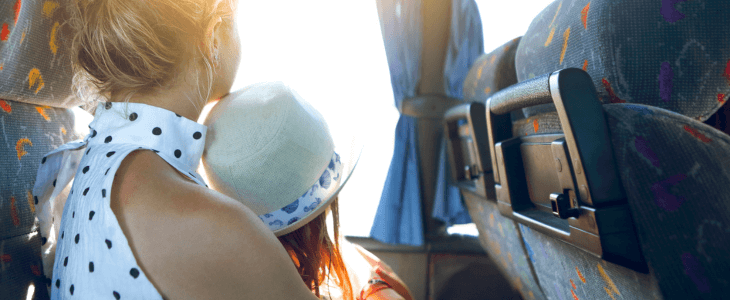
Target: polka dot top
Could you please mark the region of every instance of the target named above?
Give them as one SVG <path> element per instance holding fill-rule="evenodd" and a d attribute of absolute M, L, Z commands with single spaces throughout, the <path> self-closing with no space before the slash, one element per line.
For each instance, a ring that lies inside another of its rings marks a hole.
<path fill-rule="evenodd" d="M 44 158 L 39 171 L 39 181 L 48 185 L 56 186 L 56 178 L 49 184 L 50 178 L 41 179 L 41 174 L 60 174 L 55 168 L 63 168 L 64 152 L 80 150 L 80 158 L 72 187 L 64 208 L 58 231 L 57 244 L 51 282 L 51 299 L 162 299 L 160 295 L 139 267 L 126 238 L 110 206 L 110 196 L 114 176 L 123 159 L 133 151 L 141 149 L 152 150 L 180 172 L 187 175 L 198 184 L 206 185 L 195 171 L 201 158 L 205 143 L 206 126 L 177 115 L 171 111 L 143 104 L 108 103 L 97 106 L 94 120 L 90 126 L 90 133 L 83 142 L 69 143 L 50 153 Z M 34 190 L 43 191 L 44 187 L 37 182 Z"/>

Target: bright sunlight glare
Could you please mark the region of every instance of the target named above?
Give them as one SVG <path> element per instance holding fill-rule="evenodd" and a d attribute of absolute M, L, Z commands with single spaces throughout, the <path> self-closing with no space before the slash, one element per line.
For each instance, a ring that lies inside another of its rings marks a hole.
<path fill-rule="evenodd" d="M 360 131 L 360 138 L 365 146 L 354 173 L 340 194 L 340 208 L 341 232 L 345 235 L 368 236 L 379 201 L 393 152 L 395 127 L 399 114 L 394 104 L 389 72 L 382 39 L 375 1 L 338 1 L 334 0 L 308 1 L 285 0 L 281 1 L 240 1 L 237 21 L 242 45 L 242 57 L 233 91 L 254 83 L 265 81 L 282 81 L 288 84 L 323 114 L 332 127 L 341 124 L 357 127 Z M 552 1 L 544 0 L 518 1 L 477 0 L 484 30 L 485 50 L 489 52 L 504 43 L 524 34 L 533 18 Z"/>

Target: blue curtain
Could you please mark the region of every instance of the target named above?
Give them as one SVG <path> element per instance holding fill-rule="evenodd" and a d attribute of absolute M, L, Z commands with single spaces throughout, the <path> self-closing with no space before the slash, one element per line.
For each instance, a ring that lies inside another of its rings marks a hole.
<path fill-rule="evenodd" d="M 472 0 L 453 0 L 450 36 L 444 70 L 444 88 L 447 96 L 458 99 L 463 99 L 462 90 L 463 83 L 472 65 L 484 52 L 481 20 L 476 3 Z M 463 204 L 461 194 L 457 188 L 449 184 L 451 170 L 447 157 L 445 141 L 442 141 L 439 157 L 436 192 L 432 214 L 433 217 L 444 222 L 449 226 L 455 224 L 464 224 L 472 222 L 467 210 Z"/>
<path fill-rule="evenodd" d="M 423 245 L 424 239 L 421 200 L 421 193 L 416 121 L 413 117 L 401 115 L 396 127 L 395 148 L 390 167 L 374 222 L 370 234 L 374 239 L 387 243 L 415 245 Z M 377 6 L 383 39 L 390 72 L 396 107 L 400 107 L 402 100 L 415 96 L 420 78 L 421 31 L 422 25 L 420 0 L 401 1 L 397 0 L 377 0 Z"/>
<path fill-rule="evenodd" d="M 424 244 L 423 209 L 421 204 L 422 194 L 419 164 L 416 119 L 408 116 L 401 115 L 396 127 L 395 147 L 388 174 L 370 234 L 376 240 L 387 243 L 419 246 Z M 400 107 L 402 100 L 416 96 L 420 75 L 421 32 L 422 31 L 421 0 L 377 0 L 377 5 L 396 107 Z M 445 91 L 448 96 L 461 99 L 461 87 L 471 65 L 483 51 L 482 29 L 477 7 L 473 0 L 453 0 L 452 7 L 451 35 L 445 63 Z M 442 145 L 437 186 L 436 204 L 433 212 L 434 216 L 450 224 L 469 223 L 470 219 L 463 206 L 458 189 L 447 185 L 448 167 Z"/>

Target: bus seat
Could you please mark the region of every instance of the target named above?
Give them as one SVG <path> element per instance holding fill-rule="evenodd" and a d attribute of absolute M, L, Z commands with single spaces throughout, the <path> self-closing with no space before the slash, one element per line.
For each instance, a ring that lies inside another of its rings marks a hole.
<path fill-rule="evenodd" d="M 70 61 L 68 55 L 68 31 L 63 25 L 66 17 L 63 5 L 65 1 L 2 1 L 0 12 L 0 126 L 2 133 L 0 138 L 0 293 L 3 299 L 47 299 L 51 281 L 51 270 L 43 268 L 42 258 L 51 255 L 44 252 L 49 247 L 49 234 L 42 235 L 36 213 L 42 204 L 31 193 L 37 173 L 44 154 L 67 142 L 83 137 L 91 116 L 76 106 L 81 102 L 72 96 Z M 61 220 L 52 220 L 57 227 Z"/>
<path fill-rule="evenodd" d="M 730 13 L 730 2 L 704 0 L 690 1 L 586 0 L 564 1 L 557 0 L 543 10 L 533 21 L 518 47 L 515 60 L 518 80 L 523 83 L 534 77 L 567 68 L 583 69 L 590 76 L 603 110 L 610 137 L 606 142 L 611 146 L 625 197 L 648 269 L 644 272 L 611 263 L 530 226 L 520 225 L 520 230 L 540 284 L 548 299 L 700 299 L 721 299 L 730 287 L 730 259 L 726 254 L 730 245 L 730 136 L 703 123 L 719 112 L 726 113 L 730 84 L 730 28 L 722 17 Z M 512 136 L 545 136 L 564 132 L 553 103 L 522 109 L 525 118 L 512 123 Z"/>
<path fill-rule="evenodd" d="M 497 265 L 516 291 L 520 293 L 523 299 L 546 299 L 542 292 L 529 262 L 528 255 L 518 234 L 518 223 L 499 214 L 494 198 L 494 193 L 477 191 L 459 186 L 471 217 L 478 229 L 480 243 Z M 514 56 L 520 41 L 519 37 L 508 42 L 489 53 L 483 55 L 477 59 L 470 70 L 464 82 L 463 93 L 466 102 L 484 102 L 488 97 L 502 89 L 517 83 L 514 61 Z M 492 201 L 484 201 L 489 197 Z"/>

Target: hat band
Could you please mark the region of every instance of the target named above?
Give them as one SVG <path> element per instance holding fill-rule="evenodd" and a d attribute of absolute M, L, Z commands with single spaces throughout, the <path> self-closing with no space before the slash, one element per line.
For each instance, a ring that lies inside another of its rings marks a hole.
<path fill-rule="evenodd" d="M 328 166 L 317 181 L 300 197 L 288 205 L 282 208 L 266 214 L 259 215 L 259 218 L 273 231 L 279 230 L 288 226 L 304 218 L 315 211 L 320 204 L 327 201 L 337 189 L 340 183 L 341 179 L 342 164 L 339 156 L 335 151 Z"/>

